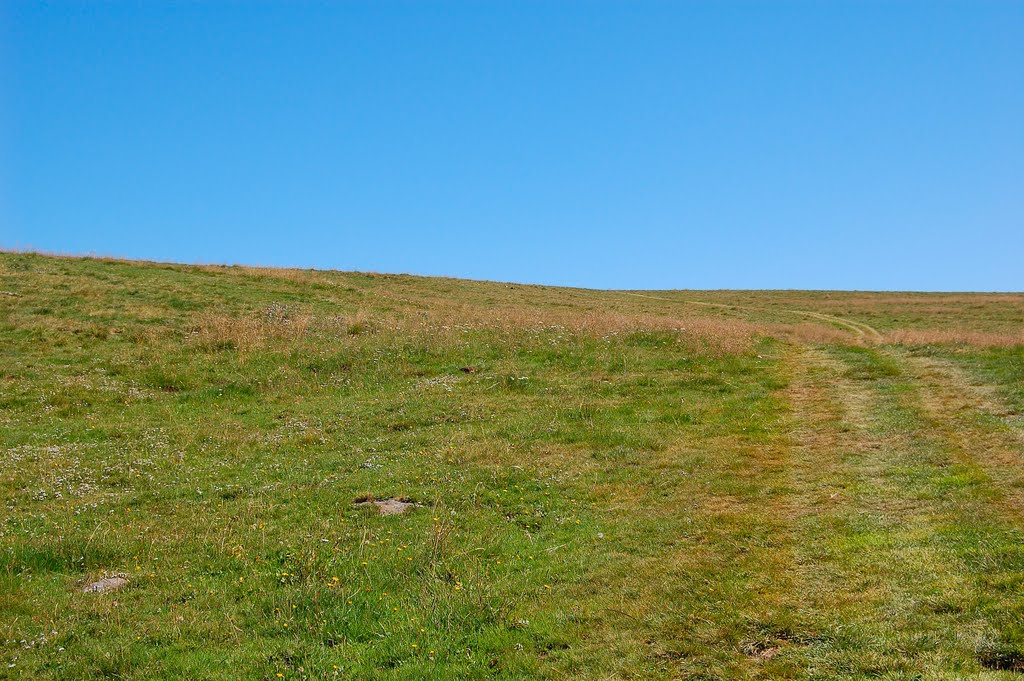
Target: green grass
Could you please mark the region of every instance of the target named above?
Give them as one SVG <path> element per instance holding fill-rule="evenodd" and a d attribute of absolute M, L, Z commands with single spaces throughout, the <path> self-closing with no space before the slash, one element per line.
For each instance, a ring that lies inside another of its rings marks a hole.
<path fill-rule="evenodd" d="M 0 253 L 0 490 L 6 507 L 0 527 L 0 677 L 58 679 L 243 678 L 693 678 L 1010 678 L 1024 668 L 1024 544 L 1015 465 L 1023 454 L 1016 423 L 949 407 L 951 396 L 920 376 L 917 357 L 942 357 L 1019 410 L 1022 350 L 1013 341 L 1014 296 L 930 297 L 924 310 L 901 327 L 904 298 L 859 294 L 708 292 L 623 293 L 367 274 L 185 266 Z M 409 499 L 422 504 L 403 516 L 383 516 L 352 503 L 364 497 Z M 794 313 L 808 310 L 878 328 L 889 335 L 880 343 L 849 326 Z M 126 590 L 83 594 L 84 584 L 114 573 L 128 577 Z M 949 330 L 976 317 L 989 345 L 968 345 Z"/>

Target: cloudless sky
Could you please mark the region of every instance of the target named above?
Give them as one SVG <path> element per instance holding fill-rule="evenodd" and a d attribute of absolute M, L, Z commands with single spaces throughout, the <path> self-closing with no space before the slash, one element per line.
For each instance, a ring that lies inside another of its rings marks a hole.
<path fill-rule="evenodd" d="M 222 262 L 401 272 L 606 288 L 822 288 L 950 290 L 1024 290 L 1024 2 L 684 2 L 511 2 L 27 2 L 0 2 L 0 246 L 187 262 Z"/>

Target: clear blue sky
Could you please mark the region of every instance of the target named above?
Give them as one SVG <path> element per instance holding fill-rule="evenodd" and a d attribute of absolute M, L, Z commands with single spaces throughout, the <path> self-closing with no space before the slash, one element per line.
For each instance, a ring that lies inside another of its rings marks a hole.
<path fill-rule="evenodd" d="M 965 290 L 1024 290 L 1024 2 L 511 2 L 49 3 L 8 0 L 0 4 L 0 246 L 175 261 L 243 263 L 402 272 L 610 288 L 823 288 Z"/>

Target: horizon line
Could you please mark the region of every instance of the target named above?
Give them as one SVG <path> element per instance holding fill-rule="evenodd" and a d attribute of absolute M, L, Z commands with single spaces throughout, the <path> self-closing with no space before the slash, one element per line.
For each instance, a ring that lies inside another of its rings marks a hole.
<path fill-rule="evenodd" d="M 441 274 L 425 274 L 413 272 L 384 272 L 373 270 L 346 269 L 291 265 L 272 265 L 236 262 L 164 260 L 123 256 L 90 251 L 84 252 L 66 252 L 30 247 L 11 247 L 0 245 L 0 254 L 27 255 L 56 258 L 105 261 L 127 263 L 192 267 L 247 268 L 265 270 L 293 270 L 348 274 L 357 274 L 392 277 L 411 277 L 429 279 L 445 279 L 457 281 L 600 292 L 705 292 L 720 291 L 836 293 L 870 293 L 933 294 L 1024 295 L 1024 290 L 977 290 L 971 289 L 927 290 L 923 289 L 789 288 L 670 288 L 666 289 L 624 288 L 606 288 L 586 286 L 576 286 L 494 279 L 481 279 Z"/>

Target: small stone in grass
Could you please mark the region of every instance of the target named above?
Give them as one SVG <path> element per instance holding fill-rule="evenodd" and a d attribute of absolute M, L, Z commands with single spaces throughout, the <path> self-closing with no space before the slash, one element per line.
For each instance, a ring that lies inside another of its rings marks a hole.
<path fill-rule="evenodd" d="M 86 593 L 101 593 L 111 591 L 117 591 L 124 588 L 128 585 L 128 581 L 124 576 L 116 575 L 101 579 L 86 585 L 82 591 Z"/>

